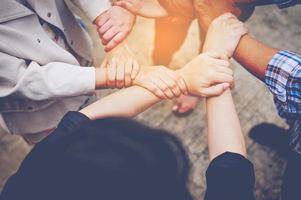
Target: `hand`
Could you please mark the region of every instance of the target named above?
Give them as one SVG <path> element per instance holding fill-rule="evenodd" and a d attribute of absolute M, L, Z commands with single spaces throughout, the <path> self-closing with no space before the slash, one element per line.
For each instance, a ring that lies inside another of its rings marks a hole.
<path fill-rule="evenodd" d="M 156 96 L 163 99 L 167 98 L 171 99 L 180 96 L 183 92 L 183 94 L 187 94 L 187 90 L 184 79 L 174 71 L 167 68 L 163 66 L 152 66 L 150 67 L 142 67 L 139 72 L 136 78 L 133 82 L 134 85 L 137 85 L 149 90 L 149 91 L 153 92 Z"/>
<path fill-rule="evenodd" d="M 134 15 L 129 11 L 123 8 L 116 6 L 114 6 L 107 11 L 96 18 L 95 23 L 96 24 L 98 33 L 102 41 L 103 45 L 105 45 L 105 51 L 108 52 L 112 50 L 114 48 L 121 42 L 125 39 L 132 29 L 133 26 L 135 22 L 135 15 Z"/>
<path fill-rule="evenodd" d="M 183 77 L 188 88 L 188 92 L 192 95 L 201 97 L 205 97 L 216 96 L 221 94 L 233 84 L 233 71 L 229 67 L 229 60 L 222 60 L 223 56 L 217 53 L 208 52 L 199 55 L 181 69 L 176 72 Z"/>
<path fill-rule="evenodd" d="M 159 4 L 157 0 L 145 1 L 147 0 L 120 0 L 113 3 L 115 4 L 113 5 L 122 7 L 132 12 L 133 14 L 143 16 L 141 17 L 153 18 L 164 17 L 168 15 L 167 11 Z"/>
<path fill-rule="evenodd" d="M 209 27 L 208 30 L 203 49 L 203 52 L 220 52 L 220 54 L 225 55 L 227 55 L 229 59 L 230 58 L 232 57 L 241 37 L 247 33 L 248 31 L 244 24 L 245 23 L 240 22 L 234 15 L 230 13 L 227 13 L 220 16 L 214 20 L 213 21 Z"/>
<path fill-rule="evenodd" d="M 128 87 L 132 85 L 132 82 L 136 77 L 139 71 L 140 66 L 139 65 L 137 61 L 131 56 L 110 55 L 105 58 L 105 59 L 101 66 L 101 68 L 105 68 L 106 70 L 106 86 L 109 88 L 116 88 L 120 89 L 124 87 Z"/>

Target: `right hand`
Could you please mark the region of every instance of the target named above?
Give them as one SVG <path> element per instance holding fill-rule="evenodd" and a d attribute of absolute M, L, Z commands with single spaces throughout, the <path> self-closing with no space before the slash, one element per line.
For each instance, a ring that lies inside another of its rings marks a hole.
<path fill-rule="evenodd" d="M 230 58 L 232 57 L 237 46 L 240 40 L 243 35 L 247 34 L 248 31 L 244 24 L 240 21 L 234 15 L 230 13 L 226 13 L 216 18 L 209 26 L 204 45 L 203 50 L 203 52 L 220 52 L 221 54 L 225 54 Z"/>
<path fill-rule="evenodd" d="M 114 2 L 114 6 L 119 6 L 128 10 L 134 14 L 137 15 L 148 18 L 155 18 L 164 17 L 168 15 L 167 11 L 159 4 L 157 0 L 145 1 L 147 0 L 121 0 Z"/>
<path fill-rule="evenodd" d="M 234 80 L 233 77 L 233 71 L 229 67 L 229 62 L 226 57 L 219 54 L 211 52 L 207 52 L 199 55 L 186 65 L 182 68 L 176 72 L 183 77 L 188 88 L 189 93 L 196 96 L 203 97 L 217 96 L 221 94 L 232 85 Z"/>
<path fill-rule="evenodd" d="M 97 31 L 99 36 L 102 41 L 102 43 L 105 47 L 105 51 L 108 52 L 115 48 L 117 46 L 128 36 L 131 31 L 133 27 L 135 22 L 136 16 L 126 9 L 123 8 L 118 6 L 112 6 L 109 10 L 103 13 L 96 18 L 94 22 L 97 28 Z"/>
<path fill-rule="evenodd" d="M 112 89 L 116 88 L 120 89 L 122 88 L 131 86 L 132 84 L 133 78 L 134 80 L 137 75 L 140 67 L 138 63 L 133 57 L 125 55 L 121 56 L 114 56 L 110 57 L 110 56 L 105 58 L 101 66 L 101 68 L 107 69 L 106 70 L 106 76 L 107 78 L 106 83 L 106 87 Z"/>
<path fill-rule="evenodd" d="M 167 99 L 165 98 L 171 99 L 179 96 L 183 93 L 184 94 L 188 94 L 184 79 L 174 71 L 167 68 L 163 66 L 152 66 L 150 67 L 141 67 L 139 72 L 137 76 L 133 81 L 133 84 L 144 88 L 147 89 L 153 93 L 158 97 L 162 99 Z"/>

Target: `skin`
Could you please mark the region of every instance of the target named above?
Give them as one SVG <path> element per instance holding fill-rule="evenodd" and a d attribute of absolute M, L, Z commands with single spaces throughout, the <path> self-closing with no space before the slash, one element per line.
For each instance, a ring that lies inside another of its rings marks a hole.
<path fill-rule="evenodd" d="M 263 81 L 265 80 L 265 75 L 267 67 L 269 63 L 272 58 L 279 50 L 275 48 L 270 47 L 259 41 L 249 35 L 247 35 L 242 38 L 235 52 L 234 57 L 242 66 L 259 79 Z"/>
<path fill-rule="evenodd" d="M 224 86 L 229 87 L 233 82 L 233 71 L 228 68 L 229 64 L 228 60 L 221 60 L 222 55 L 216 53 L 208 52 L 208 53 L 199 55 L 179 70 L 175 71 L 169 69 L 163 66 L 156 66 L 142 67 L 136 77 L 132 82 L 132 85 L 140 86 L 151 91 L 155 95 L 162 99 L 170 98 L 171 99 L 183 94 L 189 94 L 205 97 L 220 94 Z M 107 87 L 107 79 L 106 75 L 108 73 L 106 68 L 98 68 L 96 72 L 96 87 L 103 88 Z"/>
<path fill-rule="evenodd" d="M 246 148 L 240 124 L 231 93 L 226 84 L 219 84 L 211 87 L 215 88 L 221 87 L 220 95 L 213 96 L 206 99 L 206 103 L 208 124 L 208 137 L 209 157 L 211 160 L 224 152 L 228 151 L 240 154 L 246 157 Z M 133 86 L 110 95 L 87 107 L 80 111 L 91 119 L 98 119 L 108 117 L 120 116 L 125 117 L 133 117 L 147 109 L 149 107 L 160 101 L 158 97 L 144 88 Z M 199 56 L 183 68 L 184 72 L 179 70 L 178 72 L 185 76 L 186 81 L 191 81 L 191 84 L 188 84 L 188 90 L 195 95 L 203 96 L 201 93 L 195 93 L 191 91 L 197 91 L 204 86 L 202 81 L 197 81 L 194 75 L 197 74 L 195 70 L 208 67 L 208 63 L 210 59 L 206 59 L 206 56 L 216 54 L 219 58 L 218 52 L 207 52 Z M 208 38 L 213 37 L 222 30 L 232 28 L 232 26 L 223 26 L 229 17 L 229 15 L 225 15 L 215 20 L 217 21 L 210 27 L 209 25 L 209 33 Z M 206 49 L 214 50 L 217 47 L 214 40 L 208 39 L 206 42 Z M 203 76 L 209 78 L 208 73 L 203 70 Z M 233 52 L 233 50 L 230 51 L 228 47 L 221 51 Z M 224 60 L 220 59 L 219 62 L 228 60 L 224 56 Z M 236 41 L 234 38 L 232 41 Z"/>
<path fill-rule="evenodd" d="M 262 43 L 249 35 L 245 35 L 240 41 L 238 45 L 234 54 L 234 58 L 251 73 L 258 78 L 264 82 L 266 69 L 268 64 L 272 57 L 276 54 L 278 50 L 274 48 L 268 46 Z M 219 0 L 197 0 L 198 3 L 196 7 L 198 11 L 198 17 L 200 25 L 203 29 L 207 31 L 207 28 L 214 19 L 222 14 L 226 12 L 230 12 L 238 16 L 239 16 L 241 12 L 238 7 L 235 6 L 234 2 L 250 3 L 254 0 L 236 0 L 235 2 L 232 0 L 226 0 L 221 5 Z"/>
<path fill-rule="evenodd" d="M 159 5 L 157 0 L 146 1 L 130 0 L 122 0 L 116 5 L 121 6 L 129 10 L 137 15 L 151 17 L 155 18 L 168 17 L 169 14 L 171 18 L 175 13 L 178 19 L 179 15 L 182 17 L 177 21 L 181 26 L 188 27 L 183 29 L 183 27 L 176 31 L 172 30 L 174 26 L 177 30 L 177 24 L 168 27 L 164 32 L 163 36 L 157 37 L 155 39 L 162 38 L 162 41 L 155 41 L 155 43 L 160 45 L 166 43 L 165 45 L 166 49 L 158 51 L 155 51 L 154 58 L 155 63 L 161 63 L 168 65 L 170 61 L 172 53 L 171 53 L 181 45 L 183 41 L 178 38 L 184 39 L 191 21 L 194 17 L 194 11 L 197 11 L 196 16 L 203 16 L 198 18 L 201 28 L 207 30 L 212 21 L 215 16 L 225 10 L 235 13 L 236 15 L 240 15 L 240 10 L 235 6 L 235 2 L 229 0 L 216 2 L 214 5 L 207 1 L 193 1 L 194 4 L 184 3 L 180 1 L 167 1 L 169 2 L 161 1 Z M 196 106 L 197 98 L 187 96 L 183 96 L 177 100 L 177 104 L 172 109 L 180 113 L 184 113 L 190 110 Z M 225 46 L 229 44 L 220 44 L 228 42 L 222 38 L 212 36 L 213 40 L 220 40 L 216 42 L 217 46 L 223 45 Z M 164 13 L 159 11 L 164 9 L 162 3 L 170 13 L 163 15 Z M 229 48 L 233 51 L 228 54 L 228 58 L 232 56 L 235 50 L 236 49 L 230 46 Z M 239 32 L 241 33 L 246 32 L 244 28 L 233 32 Z M 216 12 L 211 12 L 212 8 L 206 4 L 214 6 Z M 177 3 L 181 4 L 181 13 L 178 13 L 179 9 Z M 232 43 L 235 47 L 240 38 L 237 38 L 238 41 Z M 231 23 L 240 23 L 232 19 Z M 161 29 L 168 26 L 163 23 Z M 173 23 L 167 19 L 168 24 Z M 238 24 L 237 27 L 242 27 L 242 25 Z M 224 48 L 214 49 L 217 51 Z M 164 35 L 169 35 L 165 39 Z M 153 11 L 151 13 L 145 11 Z M 221 53 L 227 54 L 227 52 L 223 52 Z M 156 26 L 161 24 L 156 23 Z M 235 33 L 232 37 L 235 38 Z M 182 8 L 184 4 L 186 7 Z M 171 36 L 177 37 L 175 39 Z M 205 50 L 207 48 L 205 43 Z M 188 16 L 187 13 L 191 13 Z M 221 35 L 219 32 L 217 35 Z"/>
<path fill-rule="evenodd" d="M 110 51 L 120 44 L 128 35 L 130 33 L 135 22 L 135 15 L 134 15 L 129 11 L 123 8 L 116 6 L 112 6 L 110 9 L 105 12 L 101 14 L 95 19 L 94 24 L 96 25 L 99 36 L 100 37 L 102 42 L 105 47 L 105 51 L 108 52 Z"/>
<path fill-rule="evenodd" d="M 211 161 L 216 157 L 228 151 L 246 156 L 246 149 L 244 137 L 241 128 L 240 123 L 235 107 L 230 90 L 228 90 L 220 96 L 215 97 L 207 98 L 206 103 L 208 130 L 208 139 L 209 157 Z"/>
<path fill-rule="evenodd" d="M 249 35 L 245 35 L 241 40 L 234 54 L 234 58 L 251 73 L 258 78 L 263 81 L 265 77 L 265 72 L 268 64 L 272 57 L 277 53 L 278 49 L 273 48 L 266 45 L 257 40 Z M 213 20 L 224 13 L 229 12 L 237 16 L 241 16 L 241 11 L 236 5 L 236 3 L 251 3 L 255 0 L 223 0 L 225 1 L 217 0 L 194 0 L 193 3 L 195 12 L 199 22 L 201 29 L 207 31 L 209 26 Z M 190 11 L 193 12 L 193 10 Z"/>

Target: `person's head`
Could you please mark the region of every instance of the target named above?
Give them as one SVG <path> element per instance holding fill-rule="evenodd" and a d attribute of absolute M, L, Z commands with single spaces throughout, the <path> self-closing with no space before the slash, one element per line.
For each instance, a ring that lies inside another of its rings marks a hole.
<path fill-rule="evenodd" d="M 63 137 L 56 141 L 42 143 L 33 150 L 39 152 L 39 156 L 28 157 L 25 163 L 21 165 L 22 172 L 13 177 L 20 187 L 10 189 L 25 199 L 36 200 L 46 199 L 61 200 L 61 199 L 68 200 L 117 200 L 121 199 L 130 200 L 185 200 L 192 199 L 187 188 L 187 180 L 189 172 L 189 162 L 184 149 L 178 139 L 162 130 L 152 129 L 133 121 L 126 119 L 111 118 L 109 119 L 97 120 L 85 125 L 73 133 Z"/>

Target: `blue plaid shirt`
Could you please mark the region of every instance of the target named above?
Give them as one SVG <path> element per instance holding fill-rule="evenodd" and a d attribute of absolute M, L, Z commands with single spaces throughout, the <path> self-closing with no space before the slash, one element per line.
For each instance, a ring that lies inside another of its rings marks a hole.
<path fill-rule="evenodd" d="M 291 52 L 287 51 L 279 51 L 271 60 L 267 68 L 265 80 L 266 84 L 274 96 L 274 100 L 278 111 L 280 116 L 286 119 L 289 125 L 291 130 L 290 141 L 290 145 L 295 152 L 301 154 L 301 56 Z"/>

